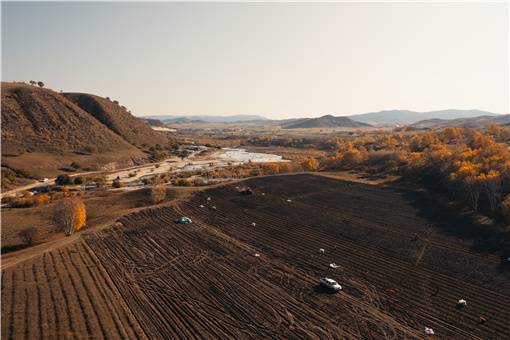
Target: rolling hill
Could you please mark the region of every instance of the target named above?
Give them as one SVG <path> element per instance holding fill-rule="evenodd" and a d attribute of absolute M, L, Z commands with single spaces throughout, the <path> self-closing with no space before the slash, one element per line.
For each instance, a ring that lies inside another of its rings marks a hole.
<path fill-rule="evenodd" d="M 8 153 L 17 152 L 19 148 L 48 152 L 77 151 L 83 150 L 87 145 L 92 144 L 96 145 L 100 152 L 114 151 L 123 149 L 132 150 L 137 150 L 121 137 L 112 132 L 109 128 L 61 94 L 50 90 L 22 84 L 2 83 L 1 121 L 2 125 L 2 153 Z"/>
<path fill-rule="evenodd" d="M 457 126 L 461 125 L 478 126 L 483 126 L 488 123 L 492 123 L 497 124 L 503 126 L 510 124 L 510 114 L 505 115 L 495 116 L 482 116 L 469 118 L 447 119 L 434 119 L 422 120 L 409 126 L 421 128 L 427 127 L 430 128 L 436 127 Z"/>
<path fill-rule="evenodd" d="M 2 166 L 30 169 L 39 174 L 53 175 L 56 170 L 68 167 L 73 160 L 79 162 L 86 166 L 103 166 L 110 163 L 109 168 L 137 164 L 147 161 L 147 155 L 130 143 L 141 143 L 166 145 L 169 141 L 164 135 L 154 130 L 109 100 L 88 94 L 63 94 L 47 89 L 20 83 L 1 83 L 1 118 Z M 84 152 L 87 145 L 95 145 L 98 152 L 93 155 Z M 73 100 L 83 106 L 86 110 L 77 105 Z"/>
<path fill-rule="evenodd" d="M 371 125 L 366 123 L 355 121 L 347 117 L 334 117 L 331 115 L 327 115 L 317 118 L 303 119 L 292 123 L 284 127 L 285 129 L 308 128 L 316 128 L 339 127 L 355 127 L 353 128 L 362 127 L 371 127 Z"/>

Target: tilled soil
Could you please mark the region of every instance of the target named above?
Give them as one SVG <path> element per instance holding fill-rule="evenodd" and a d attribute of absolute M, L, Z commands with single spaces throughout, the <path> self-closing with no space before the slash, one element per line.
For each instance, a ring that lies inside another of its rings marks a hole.
<path fill-rule="evenodd" d="M 440 207 L 424 192 L 409 189 L 402 185 L 375 186 L 310 175 L 291 175 L 257 178 L 199 192 L 179 206 L 147 210 L 126 216 L 116 226 L 88 236 L 86 241 L 101 261 L 149 338 L 271 339 L 419 339 L 425 337 L 424 327 L 432 328 L 439 339 L 510 339 L 510 271 L 504 259 L 507 249 L 481 227 L 453 211 Z M 334 279 L 344 287 L 338 294 L 320 286 L 319 278 L 328 276 Z M 188 216 L 194 224 L 175 224 L 174 218 Z M 254 195 L 240 195 L 241 186 L 253 189 Z M 459 298 L 468 301 L 466 308 L 456 308 Z M 481 315 L 488 321 L 484 324 L 477 324 Z M 414 241 L 413 233 L 421 236 Z"/>

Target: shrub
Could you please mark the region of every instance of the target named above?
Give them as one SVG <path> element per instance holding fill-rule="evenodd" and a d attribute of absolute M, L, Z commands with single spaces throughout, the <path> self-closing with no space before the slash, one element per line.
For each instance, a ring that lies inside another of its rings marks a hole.
<path fill-rule="evenodd" d="M 131 177 L 135 177 L 136 175 L 136 173 L 129 173 L 128 176 Z"/>
<path fill-rule="evenodd" d="M 86 183 L 87 180 L 86 177 L 82 176 L 78 176 L 74 178 L 73 183 L 76 185 L 78 185 Z"/>
<path fill-rule="evenodd" d="M 97 146 L 92 144 L 90 144 L 85 147 L 85 151 L 91 155 L 92 153 L 96 153 L 98 150 Z"/>
<path fill-rule="evenodd" d="M 16 176 L 15 172 L 7 168 L 2 168 L 1 170 L 1 174 L 2 180 L 6 178 L 9 182 L 9 184 L 18 184 L 18 180 L 16 177 Z"/>
<path fill-rule="evenodd" d="M 178 186 L 190 186 L 193 184 L 190 181 L 184 178 L 182 179 L 180 179 L 177 183 Z"/>
<path fill-rule="evenodd" d="M 123 184 L 120 180 L 114 180 L 112 184 L 112 187 L 115 188 L 120 188 L 124 185 Z"/>
<path fill-rule="evenodd" d="M 34 245 L 37 241 L 39 236 L 39 234 L 38 230 L 34 227 L 29 227 L 22 230 L 18 233 L 19 237 L 29 246 L 30 246 Z"/>
<path fill-rule="evenodd" d="M 62 175 L 58 175 L 57 179 L 55 181 L 56 184 L 62 186 L 69 185 L 73 184 L 73 182 L 69 175 L 65 174 L 60 174 Z"/>
<path fill-rule="evenodd" d="M 93 181 L 95 182 L 98 188 L 99 188 L 103 187 L 106 183 L 107 182 L 106 178 L 102 177 L 95 177 Z"/>
<path fill-rule="evenodd" d="M 32 171 L 25 169 L 18 169 L 14 170 L 17 175 L 26 178 L 34 178 L 34 173 Z"/>
<path fill-rule="evenodd" d="M 71 163 L 71 167 L 75 169 L 75 171 L 83 167 L 82 166 L 81 164 L 74 161 Z"/>

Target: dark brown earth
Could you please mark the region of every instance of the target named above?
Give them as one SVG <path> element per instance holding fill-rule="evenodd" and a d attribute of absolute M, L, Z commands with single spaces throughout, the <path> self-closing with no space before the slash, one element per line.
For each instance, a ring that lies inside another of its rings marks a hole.
<path fill-rule="evenodd" d="M 411 189 L 400 183 L 373 186 L 312 175 L 289 175 L 258 178 L 199 192 L 182 205 L 148 210 L 125 216 L 115 226 L 88 236 L 86 242 L 98 257 L 149 338 L 193 339 L 197 338 L 292 339 L 314 338 L 321 339 L 420 339 L 425 338 L 424 327 L 433 328 L 438 339 L 508 339 L 510 335 L 510 270 L 506 260 L 509 250 L 504 238 L 454 211 L 441 207 L 423 191 Z M 336 279 L 343 287 L 341 292 L 333 294 L 319 285 L 319 279 L 326 276 Z M 185 215 L 193 220 L 192 225 L 176 224 L 173 219 Z M 239 195 L 243 187 L 251 187 L 254 195 Z M 461 309 L 455 308 L 459 299 L 467 300 L 468 305 Z M 481 315 L 488 321 L 482 325 L 477 323 Z M 319 248 L 326 249 L 324 254 L 317 254 Z M 413 241 L 414 232 L 421 236 Z"/>

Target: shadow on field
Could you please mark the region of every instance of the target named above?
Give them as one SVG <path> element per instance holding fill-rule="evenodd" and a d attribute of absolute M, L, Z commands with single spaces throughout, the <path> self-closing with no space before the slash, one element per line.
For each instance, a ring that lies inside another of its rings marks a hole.
<path fill-rule="evenodd" d="M 464 215 L 457 210 L 439 203 L 437 196 L 433 193 L 424 190 L 410 189 L 406 183 L 400 181 L 390 185 L 390 188 L 402 194 L 405 199 L 416 209 L 418 216 L 426 220 L 443 234 L 446 240 L 451 240 L 457 238 L 465 241 L 471 245 L 472 250 L 484 254 L 490 254 L 499 256 L 501 261 L 497 269 L 502 273 L 510 273 L 510 264 L 507 260 L 510 256 L 510 235 L 502 232 L 491 225 L 484 225 L 477 223 L 468 215 Z M 427 230 L 419 230 L 420 234 L 425 234 Z"/>
<path fill-rule="evenodd" d="M 339 293 L 334 291 L 333 290 L 326 287 L 322 285 L 317 285 L 313 287 L 314 292 L 319 294 L 323 294 L 332 295 Z"/>

